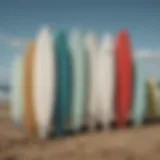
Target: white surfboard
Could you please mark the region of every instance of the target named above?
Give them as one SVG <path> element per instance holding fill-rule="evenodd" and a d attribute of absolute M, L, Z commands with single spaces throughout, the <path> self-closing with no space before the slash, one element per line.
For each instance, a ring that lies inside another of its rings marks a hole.
<path fill-rule="evenodd" d="M 103 128 L 107 128 L 110 123 L 113 119 L 113 115 L 114 105 L 113 103 L 114 99 L 114 80 L 115 82 L 114 75 L 114 61 L 113 44 L 113 40 L 111 36 L 107 35 L 106 35 L 102 38 L 101 43 L 101 45 L 99 54 L 98 65 L 98 97 L 99 112 L 98 117 L 99 122 L 105 127 Z"/>
<path fill-rule="evenodd" d="M 52 115 L 54 114 L 55 94 L 55 71 L 56 73 L 55 66 L 55 54 L 54 54 L 52 34 L 49 28 L 48 27 L 44 27 L 39 33 L 35 43 L 35 55 L 33 63 L 33 103 L 35 111 L 35 115 L 37 130 L 38 133 L 40 138 L 47 138 L 51 128 Z"/>
<path fill-rule="evenodd" d="M 98 40 L 94 33 L 88 33 L 85 37 L 85 49 L 87 54 L 88 60 L 88 92 L 87 108 L 87 117 L 88 125 L 91 130 L 95 128 L 97 120 L 96 118 L 97 110 L 97 76 L 97 67 L 98 49 Z"/>
<path fill-rule="evenodd" d="M 12 73 L 11 80 L 11 92 L 10 96 L 11 104 L 11 115 L 13 122 L 17 128 L 22 128 L 23 120 L 23 112 L 24 106 L 23 101 L 24 103 L 23 94 L 23 88 L 24 90 L 23 81 L 23 77 L 24 61 L 22 56 L 17 58 L 16 58 L 13 63 L 12 68 L 11 75 Z"/>
<path fill-rule="evenodd" d="M 79 131 L 83 123 L 84 114 L 84 110 L 86 94 L 86 82 L 85 72 L 86 70 L 86 60 L 85 53 L 83 47 L 83 42 L 82 35 L 80 31 L 76 29 L 74 29 L 71 33 L 69 39 L 69 44 L 71 51 L 72 62 L 73 74 L 73 83 L 72 90 L 73 88 L 72 95 L 71 114 L 71 128 L 75 131 Z"/>

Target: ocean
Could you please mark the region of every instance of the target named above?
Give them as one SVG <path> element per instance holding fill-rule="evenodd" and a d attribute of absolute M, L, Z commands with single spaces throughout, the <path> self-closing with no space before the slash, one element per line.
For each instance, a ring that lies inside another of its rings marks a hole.
<path fill-rule="evenodd" d="M 8 101 L 9 100 L 9 96 L 10 88 L 9 86 L 0 86 L 0 101 Z"/>

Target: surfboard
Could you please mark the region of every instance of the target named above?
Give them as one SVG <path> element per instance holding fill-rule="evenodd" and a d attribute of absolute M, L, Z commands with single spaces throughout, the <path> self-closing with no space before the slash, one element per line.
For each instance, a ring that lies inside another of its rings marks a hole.
<path fill-rule="evenodd" d="M 159 118 L 160 116 L 160 85 L 158 81 L 157 83 L 157 93 L 158 91 L 157 96 L 157 110 L 159 114 Z"/>
<path fill-rule="evenodd" d="M 87 125 L 91 130 L 95 128 L 97 123 L 97 106 L 98 108 L 97 101 L 97 66 L 98 50 L 99 48 L 98 44 L 98 40 L 95 34 L 93 33 L 87 33 L 85 37 L 85 50 L 88 57 L 88 90 L 87 103 L 86 108 L 87 106 L 86 113 L 87 111 L 86 116 Z"/>
<path fill-rule="evenodd" d="M 134 81 L 133 98 L 132 114 L 132 118 L 135 125 L 137 125 L 137 126 L 142 124 L 145 117 L 146 107 L 146 82 L 144 72 L 144 67 L 143 60 L 139 58 L 135 58 L 134 61 Z"/>
<path fill-rule="evenodd" d="M 33 136 L 33 135 L 37 134 L 36 133 L 35 115 L 33 111 L 32 88 L 33 88 L 32 81 L 32 72 L 33 62 L 35 51 L 35 46 L 33 42 L 30 42 L 26 50 L 24 62 L 24 129 L 28 134 Z"/>
<path fill-rule="evenodd" d="M 39 33 L 35 42 L 35 54 L 33 62 L 33 102 L 35 117 L 38 135 L 39 137 L 43 139 L 47 138 L 52 126 L 51 124 L 52 122 L 52 118 L 54 114 L 55 100 L 56 78 L 55 80 L 56 70 L 55 59 L 55 55 L 52 36 L 53 35 L 49 27 L 44 27 Z"/>
<path fill-rule="evenodd" d="M 57 80 L 56 97 L 55 119 L 54 118 L 55 126 L 55 133 L 58 137 L 59 136 L 65 135 L 65 132 L 67 128 L 69 116 L 70 116 L 70 112 L 71 94 L 70 89 L 71 83 L 70 79 L 71 74 L 70 65 L 70 56 L 69 49 L 67 43 L 67 36 L 65 32 L 61 30 L 61 31 L 55 33 L 55 43 L 56 61 L 56 66 L 57 72 L 56 76 Z"/>
<path fill-rule="evenodd" d="M 98 73 L 98 96 L 99 114 L 98 118 L 100 123 L 102 124 L 104 128 L 108 128 L 109 126 L 109 125 L 113 119 L 114 103 L 113 104 L 114 98 L 114 81 L 115 76 L 114 67 L 114 61 L 113 44 L 113 40 L 111 36 L 106 34 L 101 40 L 101 43 L 98 62 L 99 63 L 98 68 L 99 68 Z"/>
<path fill-rule="evenodd" d="M 23 90 L 24 89 L 23 82 L 24 77 L 23 72 L 24 65 L 23 60 L 23 56 L 19 56 L 21 57 L 16 58 L 13 63 L 12 68 L 11 85 L 11 93 L 10 97 L 11 103 L 11 115 L 13 122 L 16 127 L 16 128 L 23 129 L 23 115 L 24 111 Z"/>
<path fill-rule="evenodd" d="M 147 85 L 146 83 L 147 87 L 147 110 L 146 115 L 148 119 L 152 119 L 158 117 L 159 113 L 158 112 L 158 108 L 157 93 L 158 95 L 157 88 L 158 88 L 157 85 L 156 80 L 153 78 L 149 78 L 147 81 Z"/>
<path fill-rule="evenodd" d="M 84 114 L 85 109 L 84 104 L 85 106 L 85 93 L 86 95 L 85 89 L 85 85 L 86 79 L 85 74 L 86 76 L 86 61 L 84 49 L 82 36 L 81 32 L 77 29 L 73 29 L 69 36 L 69 43 L 70 51 L 72 59 L 73 77 L 73 84 L 72 88 L 73 88 L 72 92 L 71 117 L 71 129 L 74 131 L 79 131 L 83 123 Z"/>
<path fill-rule="evenodd" d="M 115 56 L 116 62 L 115 60 L 116 68 L 116 110 L 116 121 L 119 126 L 124 127 L 126 124 L 128 119 L 130 107 L 131 107 L 132 93 L 132 52 L 130 44 L 129 36 L 127 32 L 128 31 L 122 30 L 117 34 L 116 38 L 115 51 Z"/>

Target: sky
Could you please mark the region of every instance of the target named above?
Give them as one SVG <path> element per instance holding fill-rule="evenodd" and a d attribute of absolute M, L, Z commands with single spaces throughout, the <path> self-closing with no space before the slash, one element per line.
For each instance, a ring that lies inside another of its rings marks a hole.
<path fill-rule="evenodd" d="M 10 70 L 13 59 L 21 54 L 23 54 L 26 46 L 27 42 L 34 39 L 38 30 L 44 25 L 49 25 L 52 27 L 53 31 L 57 29 L 65 29 L 66 31 L 70 30 L 74 27 L 77 27 L 85 32 L 91 30 L 95 32 L 100 35 L 102 35 L 105 33 L 109 33 L 114 36 L 120 29 L 127 29 L 131 37 L 131 41 L 134 55 L 138 51 L 151 51 L 151 54 L 155 52 L 159 53 L 160 47 L 160 1 L 158 0 L 98 0 L 30 0 L 1 0 L 0 3 L 0 84 L 7 85 L 9 84 L 10 76 Z"/>

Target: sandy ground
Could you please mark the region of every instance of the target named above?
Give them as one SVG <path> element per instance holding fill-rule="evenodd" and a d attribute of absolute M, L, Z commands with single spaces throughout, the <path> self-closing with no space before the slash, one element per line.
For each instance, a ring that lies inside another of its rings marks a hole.
<path fill-rule="evenodd" d="M 58 160 L 116 160 L 160 160 L 160 125 L 152 125 L 134 129 L 130 128 L 126 129 L 122 129 L 107 131 L 99 131 L 92 133 L 88 133 L 70 136 L 63 138 L 46 140 L 44 141 L 37 139 L 32 138 L 19 131 L 15 129 L 9 117 L 9 111 L 8 107 L 4 107 L 4 103 L 0 108 L 0 159 L 7 160 L 41 160 L 49 160 L 53 159 Z"/>

